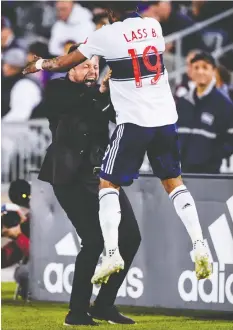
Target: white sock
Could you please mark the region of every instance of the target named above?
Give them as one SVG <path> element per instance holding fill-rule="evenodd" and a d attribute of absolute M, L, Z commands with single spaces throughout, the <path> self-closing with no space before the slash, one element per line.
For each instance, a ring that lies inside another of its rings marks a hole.
<path fill-rule="evenodd" d="M 112 188 L 104 188 L 99 191 L 99 204 L 100 202 L 99 215 L 100 223 L 104 240 L 106 252 L 106 256 L 111 256 L 118 247 L 118 228 L 120 223 L 121 217 L 121 210 L 119 200 L 119 190 Z"/>
<path fill-rule="evenodd" d="M 194 200 L 190 193 L 186 187 L 185 185 L 179 185 L 181 186 L 175 188 L 169 195 L 174 204 L 175 210 L 185 226 L 188 233 L 193 243 L 198 240 L 203 240 L 202 230 L 200 224 L 198 215 Z"/>

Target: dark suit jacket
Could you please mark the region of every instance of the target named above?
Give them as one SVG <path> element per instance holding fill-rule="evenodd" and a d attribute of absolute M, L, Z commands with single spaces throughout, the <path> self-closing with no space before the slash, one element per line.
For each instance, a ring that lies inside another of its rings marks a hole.
<path fill-rule="evenodd" d="M 100 166 L 104 151 L 108 143 L 108 133 L 109 111 L 101 111 L 110 105 L 110 97 L 99 93 L 98 87 L 89 88 L 82 84 L 77 84 L 70 81 L 66 78 L 52 80 L 46 88 L 44 99 L 41 105 L 41 109 L 49 120 L 52 137 L 52 142 L 48 149 L 42 166 L 39 175 L 40 180 L 49 182 L 54 185 L 72 183 L 84 175 L 93 171 L 93 167 Z"/>

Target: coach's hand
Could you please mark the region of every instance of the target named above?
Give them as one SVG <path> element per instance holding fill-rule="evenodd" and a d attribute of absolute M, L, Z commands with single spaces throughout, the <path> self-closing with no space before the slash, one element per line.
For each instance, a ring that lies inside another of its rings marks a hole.
<path fill-rule="evenodd" d="M 109 89 L 109 80 L 111 77 L 112 70 L 110 69 L 109 69 L 102 82 L 99 90 L 100 90 L 101 93 L 106 93 Z"/>

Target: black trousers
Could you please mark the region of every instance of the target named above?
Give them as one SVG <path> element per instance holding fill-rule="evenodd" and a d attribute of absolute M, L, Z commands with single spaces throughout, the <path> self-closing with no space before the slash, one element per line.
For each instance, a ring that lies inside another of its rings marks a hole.
<path fill-rule="evenodd" d="M 67 214 L 78 234 L 82 240 L 82 248 L 76 259 L 74 275 L 70 303 L 70 310 L 77 312 L 86 312 L 89 307 L 92 290 L 91 278 L 93 275 L 100 255 L 103 251 L 104 245 L 98 214 L 99 209 L 98 190 L 99 180 L 93 176 L 88 182 L 84 181 L 77 182 L 71 185 L 59 185 L 53 186 L 55 194 L 60 204 Z M 113 305 L 118 291 L 126 275 L 140 244 L 141 239 L 139 229 L 130 202 L 122 189 L 120 192 L 120 201 L 122 213 L 122 217 L 119 229 L 119 246 L 120 252 L 125 262 L 125 269 L 119 273 L 112 275 L 107 284 L 103 284 L 95 301 L 99 306 L 109 306 Z"/>

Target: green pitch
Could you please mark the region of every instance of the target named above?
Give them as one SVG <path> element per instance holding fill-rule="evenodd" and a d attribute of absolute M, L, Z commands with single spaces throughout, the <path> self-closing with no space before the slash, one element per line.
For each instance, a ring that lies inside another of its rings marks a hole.
<path fill-rule="evenodd" d="M 12 299 L 15 286 L 13 283 L 2 283 L 2 330 L 44 330 L 77 329 L 83 330 L 94 329 L 103 330 L 107 329 L 111 330 L 155 330 L 208 330 L 206 329 L 216 330 L 220 329 L 227 330 L 233 329 L 233 322 L 224 320 L 215 320 L 215 318 L 220 316 L 212 312 L 208 319 L 201 319 L 197 317 L 197 313 L 193 311 L 193 316 L 184 316 L 184 311 L 176 312 L 177 316 L 164 315 L 164 313 L 169 314 L 169 312 L 150 308 L 128 307 L 122 307 L 120 310 L 133 318 L 138 323 L 134 325 L 123 326 L 119 325 L 111 325 L 105 322 L 100 322 L 100 327 L 88 327 L 84 326 L 76 327 L 68 327 L 62 325 L 67 311 L 67 304 L 45 303 L 40 302 L 24 303 L 20 300 L 16 301 Z"/>

